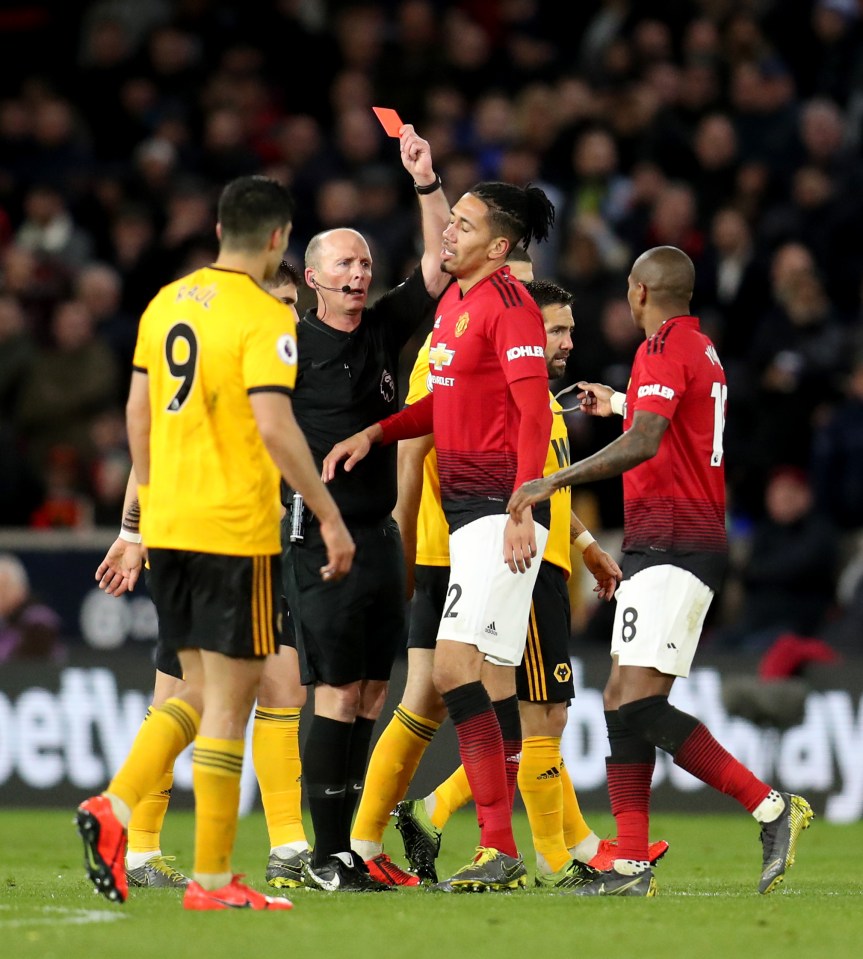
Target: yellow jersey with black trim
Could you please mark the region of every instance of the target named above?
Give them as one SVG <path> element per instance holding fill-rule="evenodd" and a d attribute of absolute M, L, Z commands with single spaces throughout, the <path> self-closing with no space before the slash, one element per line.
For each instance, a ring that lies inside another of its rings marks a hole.
<path fill-rule="evenodd" d="M 449 527 L 442 508 L 436 451 L 433 445 L 423 463 L 423 483 L 417 521 L 417 564 L 429 566 L 449 566 Z M 430 333 L 419 350 L 410 378 L 406 403 L 411 404 L 417 402 L 429 393 L 429 356 L 431 337 Z"/>
<path fill-rule="evenodd" d="M 249 397 L 256 392 L 292 393 L 297 374 L 296 311 L 273 297 L 246 273 L 207 266 L 162 288 L 147 307 L 140 321 L 133 368 L 148 375 L 150 415 L 150 485 L 141 520 L 142 537 L 147 546 L 231 555 L 257 556 L 279 553 L 279 472 L 266 450 L 257 427 Z"/>
<path fill-rule="evenodd" d="M 417 523 L 417 564 L 430 566 L 449 566 L 449 529 L 441 504 L 436 452 L 433 446 L 423 463 L 423 484 Z M 566 487 L 552 494 L 550 531 L 543 559 L 560 567 L 568 577 L 571 573 L 570 534 L 571 488 Z M 553 414 L 552 432 L 543 475 L 547 476 L 571 464 L 568 433 L 560 405 L 549 392 L 550 404 Z M 416 403 L 429 393 L 429 356 L 431 332 L 419 350 L 411 373 L 406 404 Z"/>
<path fill-rule="evenodd" d="M 568 578 L 572 571 L 570 537 L 571 488 L 567 486 L 553 493 L 550 500 L 551 514 L 549 535 L 542 559 L 562 568 Z M 560 404 L 549 393 L 553 419 L 551 435 L 543 476 L 547 476 L 570 465 L 570 450 L 568 432 Z"/>

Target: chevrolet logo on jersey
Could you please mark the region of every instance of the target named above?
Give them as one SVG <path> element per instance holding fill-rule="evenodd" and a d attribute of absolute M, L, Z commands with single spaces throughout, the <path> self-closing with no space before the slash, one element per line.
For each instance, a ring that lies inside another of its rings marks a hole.
<path fill-rule="evenodd" d="M 465 313 L 460 316 L 455 327 L 455 333 L 456 337 L 460 337 L 466 332 L 469 321 L 469 314 Z"/>
<path fill-rule="evenodd" d="M 455 354 L 455 350 L 447 349 L 445 342 L 432 347 L 429 351 L 429 363 L 434 370 L 440 371 L 451 364 Z"/>

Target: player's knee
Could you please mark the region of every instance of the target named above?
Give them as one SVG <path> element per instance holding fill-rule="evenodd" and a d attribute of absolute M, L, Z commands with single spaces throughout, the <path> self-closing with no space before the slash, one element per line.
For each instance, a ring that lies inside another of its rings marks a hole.
<path fill-rule="evenodd" d="M 677 709 L 669 703 L 667 696 L 653 696 L 620 705 L 618 710 L 621 720 L 631 731 L 640 735 L 655 746 L 673 755 L 698 724 L 698 720 Z"/>
<path fill-rule="evenodd" d="M 363 683 L 359 705 L 359 713 L 368 719 L 378 719 L 386 701 L 388 690 L 388 682 L 384 680 L 369 680 Z"/>
<path fill-rule="evenodd" d="M 316 687 L 315 696 L 315 714 L 325 716 L 343 722 L 353 722 L 358 713 L 361 700 L 361 690 L 359 681 L 341 686 L 331 686 L 323 684 Z"/>
<path fill-rule="evenodd" d="M 567 721 L 567 704 L 563 702 L 557 703 L 531 703 L 523 701 L 519 703 L 523 737 L 561 737 Z"/>
<path fill-rule="evenodd" d="M 546 714 L 547 729 L 548 729 L 547 735 L 555 737 L 562 736 L 567 720 L 567 703 L 555 703 L 550 705 Z"/>
<path fill-rule="evenodd" d="M 440 723 L 445 719 L 447 714 L 446 707 L 440 695 L 434 687 L 431 675 L 429 675 L 426 686 L 422 688 L 416 685 L 406 687 L 401 702 L 402 706 L 412 713 L 434 722 Z"/>
<path fill-rule="evenodd" d="M 441 697 L 446 693 L 464 684 L 467 680 L 457 662 L 447 659 L 436 659 L 432 673 L 432 681 L 435 689 Z"/>

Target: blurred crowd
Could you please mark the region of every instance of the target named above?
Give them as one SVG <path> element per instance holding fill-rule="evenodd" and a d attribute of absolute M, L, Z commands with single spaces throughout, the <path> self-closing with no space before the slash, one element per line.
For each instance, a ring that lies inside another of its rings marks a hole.
<path fill-rule="evenodd" d="M 138 316 L 158 287 L 215 256 L 214 199 L 230 177 L 262 171 L 290 185 L 299 204 L 288 258 L 301 265 L 307 240 L 327 226 L 355 226 L 369 239 L 380 289 L 399 281 L 418 260 L 417 206 L 393 145 L 370 111 L 373 104 L 393 107 L 431 142 L 436 167 L 451 201 L 481 179 L 540 184 L 557 206 L 556 225 L 550 243 L 531 248 L 536 272 L 575 293 L 576 345 L 560 389 L 582 378 L 624 389 L 639 334 L 625 302 L 626 275 L 632 259 L 650 245 L 675 244 L 693 259 L 698 277 L 693 309 L 716 342 L 729 378 L 729 410 L 725 435 L 733 542 L 746 545 L 737 552 L 728 595 L 749 615 L 751 594 L 772 587 L 750 576 L 752 547 L 770 540 L 764 525 L 786 525 L 789 542 L 810 513 L 832 552 L 819 558 L 818 576 L 810 577 L 812 555 L 781 580 L 823 594 L 789 630 L 813 632 L 847 608 L 833 594 L 841 570 L 855 569 L 857 535 L 863 530 L 863 0 L 584 0 L 566 7 L 537 0 L 96 0 L 82 5 L 24 2 L 0 11 L 0 525 L 44 528 L 117 525 L 129 463 L 122 416 Z M 598 529 L 621 526 L 621 487 L 615 481 L 579 492 Z M 620 425 L 569 414 L 573 459 L 589 453 L 615 435 Z M 757 624 L 743 637 L 717 630 L 717 640 L 737 646 L 760 642 Z M 772 502 L 804 491 L 805 510 Z"/>

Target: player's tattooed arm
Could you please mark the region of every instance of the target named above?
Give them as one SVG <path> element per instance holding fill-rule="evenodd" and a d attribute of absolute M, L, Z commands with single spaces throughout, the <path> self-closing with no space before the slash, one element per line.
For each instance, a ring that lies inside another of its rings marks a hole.
<path fill-rule="evenodd" d="M 522 510 L 550 497 L 555 491 L 570 485 L 576 485 L 617 476 L 647 460 L 656 454 L 669 421 L 661 415 L 644 411 L 636 411 L 632 425 L 625 433 L 596 453 L 548 476 L 524 482 L 512 495 L 507 506 L 510 516 L 517 520 L 521 517 Z"/>
<path fill-rule="evenodd" d="M 122 517 L 121 528 L 125 531 L 132 534 L 138 534 L 140 531 L 140 504 L 136 495 L 127 506 Z"/>
<path fill-rule="evenodd" d="M 653 457 L 658 450 L 663 435 L 669 423 L 665 417 L 651 412 L 636 411 L 630 428 L 618 438 L 591 456 L 553 474 L 554 488 L 558 489 L 568 485 L 576 485 L 614 477 Z"/>

